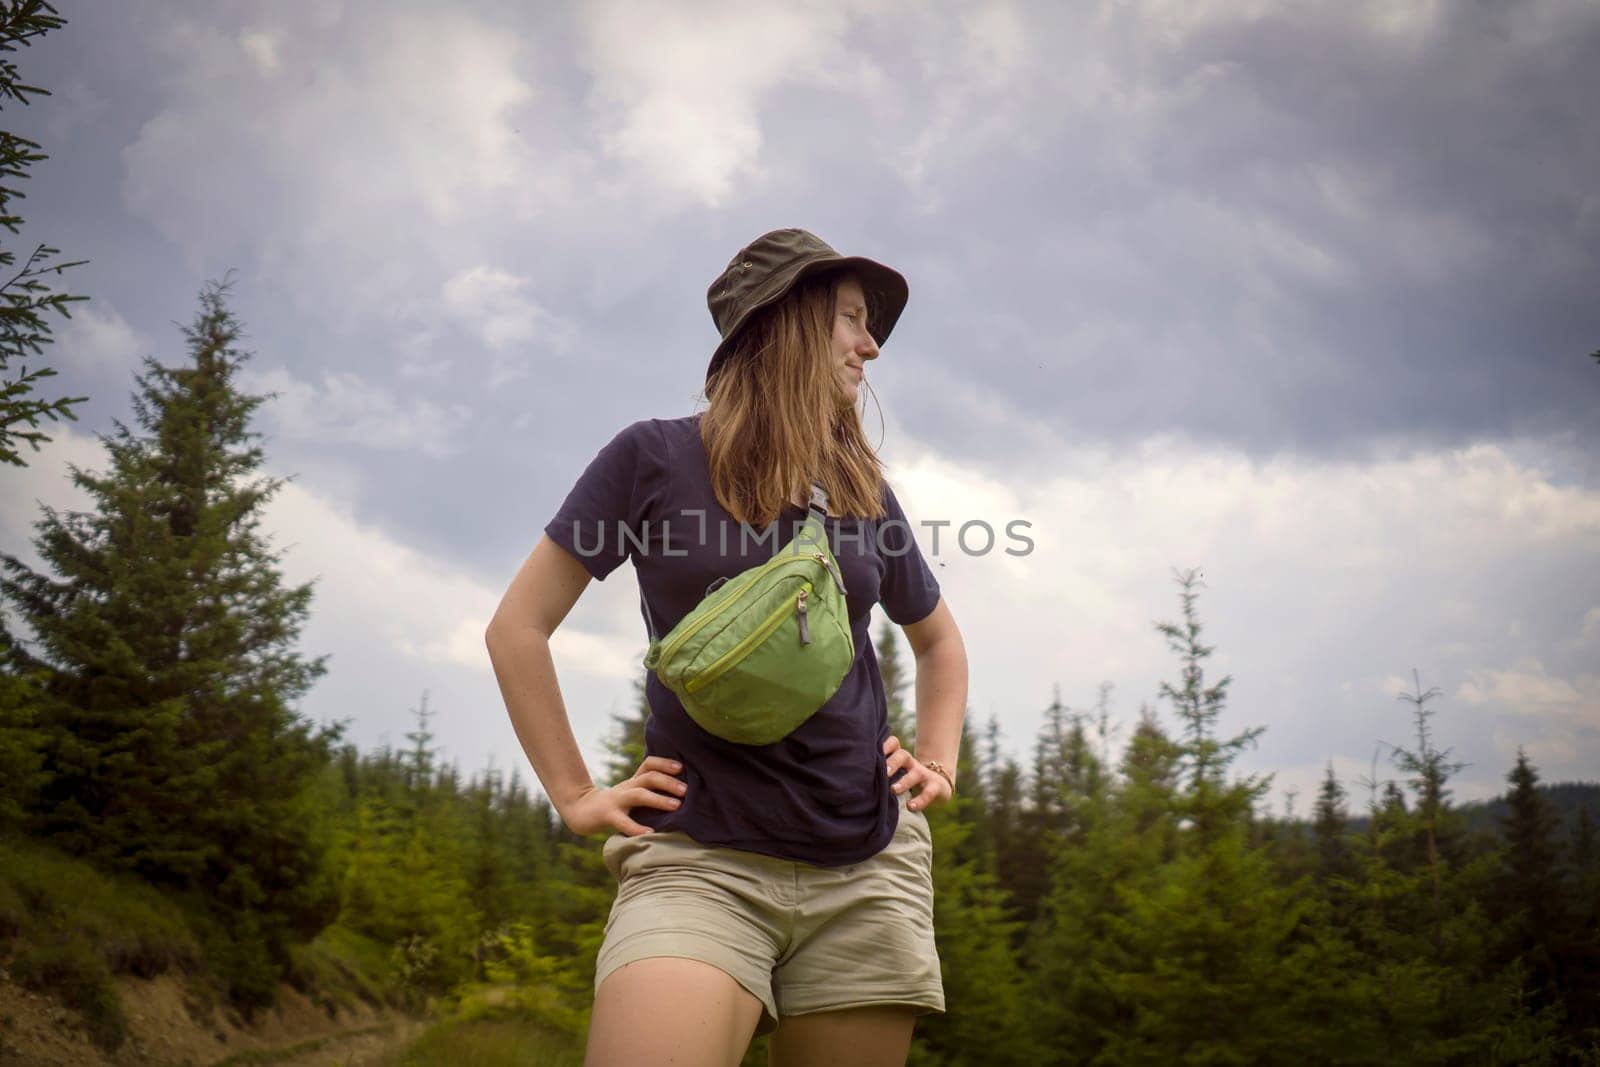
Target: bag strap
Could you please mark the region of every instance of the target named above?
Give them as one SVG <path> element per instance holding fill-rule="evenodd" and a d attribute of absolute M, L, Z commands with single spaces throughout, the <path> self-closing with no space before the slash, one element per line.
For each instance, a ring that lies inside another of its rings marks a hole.
<path fill-rule="evenodd" d="M 651 615 L 641 589 L 640 596 L 640 606 L 646 622 L 648 634 L 652 645 L 656 642 L 657 636 Z"/>
<path fill-rule="evenodd" d="M 811 488 L 811 494 L 806 510 L 818 512 L 821 517 L 826 518 L 828 513 L 829 496 L 819 483 L 813 482 Z M 651 643 L 655 643 L 657 639 L 657 632 L 647 603 L 645 599 L 641 587 L 640 596 L 640 604 Z"/>
<path fill-rule="evenodd" d="M 829 496 L 820 484 L 813 482 L 808 509 L 819 511 L 825 518 L 828 513 Z"/>

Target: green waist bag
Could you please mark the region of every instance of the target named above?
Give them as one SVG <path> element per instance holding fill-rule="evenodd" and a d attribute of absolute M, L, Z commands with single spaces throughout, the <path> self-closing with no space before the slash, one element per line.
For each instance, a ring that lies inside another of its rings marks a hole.
<path fill-rule="evenodd" d="M 676 695 L 692 720 L 706 731 L 722 739 L 746 745 L 769 745 L 789 735 L 835 694 L 853 663 L 854 649 L 841 571 L 828 545 L 825 527 L 827 496 L 815 485 L 806 518 L 793 539 L 769 560 L 713 585 L 713 590 L 664 637 L 657 638 L 647 605 L 642 602 L 652 638 L 644 663 Z"/>

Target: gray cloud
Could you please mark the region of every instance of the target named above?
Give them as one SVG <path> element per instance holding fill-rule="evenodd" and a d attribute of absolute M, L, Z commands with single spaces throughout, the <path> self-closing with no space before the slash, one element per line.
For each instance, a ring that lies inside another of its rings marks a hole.
<path fill-rule="evenodd" d="M 928 452 L 1013 489 L 1042 483 L 1082 454 L 1124 455 L 1159 437 L 1268 460 L 1368 462 L 1493 441 L 1553 486 L 1600 484 L 1593 426 L 1600 372 L 1586 354 L 1600 347 L 1600 132 L 1586 108 L 1600 93 L 1600 9 L 1576 1 L 1501 5 L 888 5 L 863 13 L 739 10 L 696 39 L 672 12 L 635 26 L 621 10 L 458 5 L 444 30 L 418 20 L 419 4 L 93 5 L 24 55 L 26 73 L 63 93 L 15 116 L 53 154 L 26 203 L 32 230 L 90 263 L 73 284 L 104 301 L 90 360 L 61 359 L 63 390 L 91 395 L 85 428 L 122 416 L 139 354 L 174 360 L 201 281 L 238 268 L 237 303 L 262 380 L 293 386 L 267 445 L 275 466 L 348 505 L 353 520 L 487 588 L 506 580 L 593 451 L 631 419 L 689 412 L 714 337 L 704 289 L 738 246 L 773 226 L 801 225 L 906 272 L 912 304 L 868 377 L 884 404 L 891 461 Z M 1492 634 L 1441 660 L 1483 709 L 1551 672 L 1588 694 L 1564 652 L 1594 590 L 1571 582 L 1558 597 L 1468 568 L 1478 614 L 1528 616 L 1514 656 L 1494 660 Z M 1407 666 L 1369 660 L 1411 638 L 1368 617 L 1330 650 L 1324 687 Z M 574 617 L 613 640 L 629 599 L 610 590 Z M 1577 534 L 1541 564 L 1561 574 L 1594 555 Z M 722 78 L 692 51 L 701 45 L 749 60 Z M 1272 758 L 1318 763 L 1301 732 Z M 1282 580 L 1326 580 L 1310 556 Z M 1425 606 L 1403 626 L 1426 630 L 1445 610 Z M 385 654 L 368 649 L 345 657 L 365 671 Z M 1171 562 L 1144 560 L 1158 585 Z"/>

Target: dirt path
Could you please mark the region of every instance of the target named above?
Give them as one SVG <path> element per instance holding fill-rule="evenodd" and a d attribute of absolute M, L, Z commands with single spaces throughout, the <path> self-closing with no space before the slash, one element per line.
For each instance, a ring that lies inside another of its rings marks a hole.
<path fill-rule="evenodd" d="M 270 1064 L 274 1067 L 374 1067 L 393 1062 L 418 1038 L 429 1024 L 424 1020 L 399 1018 L 390 1022 L 303 1041 L 275 1050 L 258 1050 L 241 1057 L 224 1060 L 221 1064 Z"/>
<path fill-rule="evenodd" d="M 47 1067 L 118 1067 L 123 1064 L 156 1065 L 286 1064 L 290 1065 L 377 1064 L 389 1062 L 408 1047 L 428 1025 L 425 1021 L 364 1006 L 330 1015 L 287 987 L 281 988 L 278 1006 L 250 1026 L 219 1009 L 199 1009 L 179 978 L 170 975 L 148 980 L 122 979 L 119 984 L 128 1035 L 117 1051 L 108 1053 L 91 1042 L 79 1015 L 53 998 L 30 992 L 0 977 L 0 1067 L 25 1064 Z"/>

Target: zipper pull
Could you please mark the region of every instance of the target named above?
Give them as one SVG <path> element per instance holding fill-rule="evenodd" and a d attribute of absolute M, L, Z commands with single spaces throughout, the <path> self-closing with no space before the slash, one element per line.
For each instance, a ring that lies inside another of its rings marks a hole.
<path fill-rule="evenodd" d="M 807 610 L 807 596 L 809 592 L 805 589 L 801 589 L 798 594 L 796 604 L 800 638 L 802 646 L 811 644 L 811 638 L 809 630 Z"/>
<path fill-rule="evenodd" d="M 818 562 L 822 563 L 834 580 L 841 595 L 846 595 L 846 590 L 841 576 L 830 559 L 823 552 L 814 552 L 813 556 Z"/>

